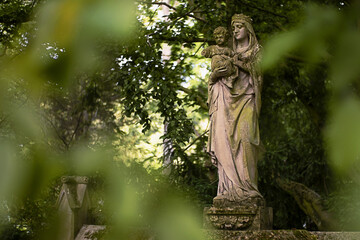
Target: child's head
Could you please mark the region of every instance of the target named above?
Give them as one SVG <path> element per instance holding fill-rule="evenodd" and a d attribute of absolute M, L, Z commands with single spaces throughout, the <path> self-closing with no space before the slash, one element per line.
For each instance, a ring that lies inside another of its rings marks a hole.
<path fill-rule="evenodd" d="M 228 33 L 227 29 L 225 27 L 221 27 L 221 26 L 215 29 L 213 33 L 215 40 L 216 44 L 220 46 L 225 46 L 227 42 L 229 36 Z"/>

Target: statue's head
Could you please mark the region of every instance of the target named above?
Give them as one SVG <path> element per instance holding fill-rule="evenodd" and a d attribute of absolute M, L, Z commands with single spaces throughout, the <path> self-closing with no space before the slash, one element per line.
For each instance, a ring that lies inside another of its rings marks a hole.
<path fill-rule="evenodd" d="M 256 36 L 254 30 L 252 26 L 252 20 L 249 16 L 242 14 L 234 14 L 232 18 L 231 25 L 233 33 L 233 42 L 236 46 L 236 42 L 243 39 L 243 38 L 248 37 L 249 39 L 249 48 L 251 48 L 257 44 L 257 41 Z"/>
<path fill-rule="evenodd" d="M 248 37 L 248 34 L 250 33 L 250 29 L 252 29 L 251 22 L 251 18 L 243 14 L 235 14 L 232 18 L 231 24 L 234 38 L 237 40 L 240 40 L 246 37 Z"/>
<path fill-rule="evenodd" d="M 229 37 L 229 35 L 227 29 L 225 27 L 221 27 L 221 26 L 215 29 L 213 33 L 215 40 L 216 44 L 222 46 L 226 45 L 227 41 Z"/>
<path fill-rule="evenodd" d="M 243 23 L 247 23 L 251 25 L 252 20 L 251 19 L 249 16 L 242 14 L 237 14 L 233 15 L 231 23 L 232 27 L 234 23 L 237 22 Z"/>

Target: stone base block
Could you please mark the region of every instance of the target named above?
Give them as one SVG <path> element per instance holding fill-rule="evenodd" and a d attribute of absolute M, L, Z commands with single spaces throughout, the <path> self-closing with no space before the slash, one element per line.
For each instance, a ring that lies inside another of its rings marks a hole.
<path fill-rule="evenodd" d="M 223 229 L 228 230 L 267 230 L 272 229 L 272 218 L 273 220 L 272 208 L 261 206 L 248 206 L 226 207 L 218 207 L 213 206 L 204 208 L 204 227 L 207 228 Z"/>

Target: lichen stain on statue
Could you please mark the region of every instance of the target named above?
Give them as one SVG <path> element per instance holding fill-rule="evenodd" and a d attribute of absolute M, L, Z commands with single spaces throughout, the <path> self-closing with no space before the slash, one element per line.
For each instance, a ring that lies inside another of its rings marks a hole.
<path fill-rule="evenodd" d="M 208 82 L 208 99 L 210 123 L 209 139 L 207 150 L 211 157 L 212 163 L 217 166 L 219 179 L 217 195 L 213 200 L 214 207 L 261 206 L 265 206 L 265 201 L 258 190 L 257 181 L 258 177 L 257 164 L 261 150 L 258 120 L 261 106 L 261 98 L 262 76 L 258 68 L 260 48 L 252 26 L 250 17 L 242 14 L 235 14 L 232 18 L 231 24 L 232 32 L 232 48 L 227 46 L 229 34 L 225 27 L 219 27 L 214 30 L 215 45 L 210 46 L 203 50 L 202 55 L 211 59 L 211 72 Z"/>

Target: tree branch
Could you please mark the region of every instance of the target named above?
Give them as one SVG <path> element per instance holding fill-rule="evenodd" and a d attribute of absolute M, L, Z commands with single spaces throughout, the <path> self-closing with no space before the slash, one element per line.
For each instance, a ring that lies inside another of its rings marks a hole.
<path fill-rule="evenodd" d="M 155 5 L 163 5 L 169 8 L 170 9 L 172 9 L 176 11 L 176 8 L 165 2 L 152 2 L 142 1 L 138 1 L 138 3 L 150 4 Z"/>
<path fill-rule="evenodd" d="M 293 197 L 300 208 L 305 214 L 311 218 L 311 219 L 317 226 L 321 231 L 332 230 L 336 229 L 336 226 L 339 226 L 339 223 L 337 221 L 326 208 L 320 195 L 311 189 L 300 183 L 288 180 L 284 180 L 277 177 L 276 181 L 279 187 L 289 194 Z"/>
<path fill-rule="evenodd" d="M 202 109 L 207 110 L 208 110 L 208 106 L 207 105 L 203 100 L 197 93 L 195 99 L 198 104 L 199 104 Z M 179 85 L 179 90 L 180 90 L 190 95 L 195 95 L 194 91 L 190 89 L 180 86 Z"/>
<path fill-rule="evenodd" d="M 176 37 L 165 37 L 160 35 L 160 36 L 153 35 L 155 39 L 167 41 L 171 42 L 176 41 L 181 41 L 185 43 L 202 42 L 206 42 L 211 43 L 215 41 L 204 38 L 193 38 L 183 39 Z"/>
<path fill-rule="evenodd" d="M 69 149 L 69 143 L 67 143 L 66 139 L 62 136 L 61 135 L 58 130 L 57 128 L 51 120 L 49 119 L 43 114 L 44 119 L 48 121 L 55 131 L 55 132 L 58 137 L 63 143 L 64 144 L 66 149 Z"/>
<path fill-rule="evenodd" d="M 266 13 L 270 14 L 274 16 L 280 17 L 286 19 L 288 21 L 289 21 L 287 16 L 281 15 L 265 9 L 258 7 L 247 2 L 241 1 L 241 3 L 251 8 L 253 8 Z"/>
<path fill-rule="evenodd" d="M 69 143 L 71 143 L 75 136 L 79 128 L 82 116 L 83 116 L 83 113 L 82 110 L 78 118 L 77 123 L 77 124 L 70 139 Z"/>
<path fill-rule="evenodd" d="M 139 1 L 139 3 L 149 4 L 158 5 L 163 5 L 175 11 L 177 11 L 177 9 L 169 4 L 165 2 L 153 2 Z M 192 14 L 191 15 L 192 11 L 190 11 L 184 14 L 184 15 L 188 16 L 197 20 L 201 21 L 205 23 L 206 23 L 208 22 L 204 19 L 196 16 Z"/>
<path fill-rule="evenodd" d="M 196 138 L 195 137 L 194 141 L 191 142 L 183 151 L 185 152 L 187 150 L 197 141 L 207 133 L 210 131 L 208 130 L 206 130 L 206 131 Z"/>

